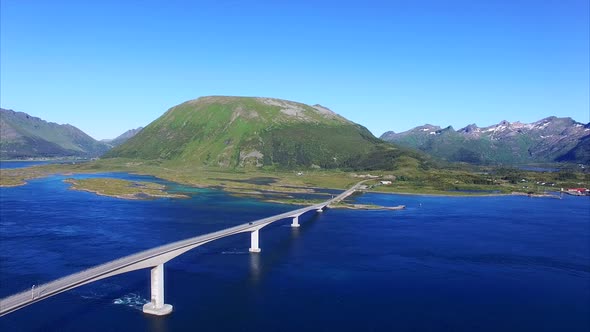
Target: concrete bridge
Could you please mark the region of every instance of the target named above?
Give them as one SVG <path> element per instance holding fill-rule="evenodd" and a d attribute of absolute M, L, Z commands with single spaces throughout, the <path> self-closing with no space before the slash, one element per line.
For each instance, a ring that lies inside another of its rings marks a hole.
<path fill-rule="evenodd" d="M 164 263 L 194 248 L 219 239 L 244 232 L 251 232 L 250 252 L 257 253 L 261 251 L 259 244 L 259 230 L 274 222 L 285 219 L 292 218 L 292 227 L 299 227 L 299 216 L 313 210 L 320 212 L 329 205 L 340 201 L 352 194 L 365 180 L 333 198 L 321 203 L 250 222 L 211 233 L 190 238 L 147 250 L 93 267 L 88 269 L 38 286 L 34 286 L 29 290 L 10 296 L 0 300 L 0 317 L 29 305 L 66 291 L 106 278 L 140 269 L 151 268 L 151 302 L 144 305 L 143 309 L 145 313 L 156 315 L 168 315 L 172 310 L 172 305 L 164 303 Z"/>

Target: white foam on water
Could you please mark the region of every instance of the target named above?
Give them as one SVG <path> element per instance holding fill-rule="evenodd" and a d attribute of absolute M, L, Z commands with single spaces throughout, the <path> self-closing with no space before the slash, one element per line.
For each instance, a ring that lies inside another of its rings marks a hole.
<path fill-rule="evenodd" d="M 103 295 L 97 292 L 87 292 L 83 294 L 80 294 L 80 297 L 84 299 L 102 299 L 103 297 Z"/>
<path fill-rule="evenodd" d="M 131 293 L 124 295 L 121 297 L 113 300 L 113 304 L 120 305 L 124 305 L 140 311 L 144 309 L 143 308 L 144 304 L 148 303 L 149 301 L 140 295 L 136 293 Z"/>

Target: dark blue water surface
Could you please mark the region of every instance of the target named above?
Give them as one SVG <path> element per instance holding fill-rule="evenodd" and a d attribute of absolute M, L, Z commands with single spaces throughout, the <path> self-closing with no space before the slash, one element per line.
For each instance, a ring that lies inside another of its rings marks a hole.
<path fill-rule="evenodd" d="M 558 172 L 559 170 L 559 168 L 542 167 L 530 166 L 522 166 L 518 167 L 518 168 L 525 171 L 542 172 Z"/>
<path fill-rule="evenodd" d="M 16 168 L 21 168 L 33 166 L 42 165 L 53 163 L 57 163 L 54 161 L 8 161 L 0 160 L 0 168 L 5 168 L 9 169 Z"/>
<path fill-rule="evenodd" d="M 301 229 L 291 229 L 289 220 L 274 223 L 260 231 L 262 253 L 249 254 L 249 234 L 243 234 L 208 243 L 165 264 L 166 303 L 174 305 L 174 312 L 165 318 L 145 315 L 140 309 L 149 297 L 149 270 L 142 270 L 99 281 L 56 296 L 0 318 L 0 331 L 461 331 L 590 331 L 590 200 L 586 197 L 567 196 L 562 199 L 515 197 L 441 197 L 365 194 L 351 198 L 360 204 L 407 205 L 404 211 L 359 211 L 330 209 L 321 214 L 309 213 L 301 217 Z M 141 250 L 290 210 L 293 206 L 263 203 L 252 199 L 232 197 L 220 191 L 190 188 L 161 181 L 175 191 L 188 192 L 193 198 L 129 201 L 69 190 L 62 175 L 31 181 L 26 187 L 0 188 L 0 297 Z M 129 179 L 155 180 L 151 177 L 114 173 L 105 175 Z"/>
<path fill-rule="evenodd" d="M 12 169 L 15 168 L 21 168 L 41 165 L 52 164 L 76 164 L 88 162 L 88 160 L 52 160 L 30 161 L 8 161 L 0 160 L 0 168 Z"/>

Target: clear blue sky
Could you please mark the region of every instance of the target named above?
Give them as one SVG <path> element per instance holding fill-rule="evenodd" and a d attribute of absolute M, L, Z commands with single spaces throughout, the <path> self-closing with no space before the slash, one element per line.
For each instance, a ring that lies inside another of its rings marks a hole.
<path fill-rule="evenodd" d="M 377 136 L 387 130 L 402 131 L 427 123 L 459 128 L 471 123 L 486 126 L 502 120 L 532 122 L 551 115 L 568 116 L 585 123 L 590 121 L 589 0 L 521 1 L 517 0 L 461 1 L 445 0 L 415 1 L 145 1 L 64 1 L 1 0 L 0 61 L 0 103 L 2 107 L 26 112 L 52 122 L 73 124 L 97 139 L 112 138 L 131 128 L 147 125 L 170 107 L 187 100 L 207 95 L 235 95 L 277 97 L 312 104 L 319 103 L 368 128 Z"/>

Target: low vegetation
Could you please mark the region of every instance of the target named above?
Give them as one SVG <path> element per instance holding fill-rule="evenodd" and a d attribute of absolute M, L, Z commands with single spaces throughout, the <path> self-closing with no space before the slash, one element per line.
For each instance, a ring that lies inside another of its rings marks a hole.
<path fill-rule="evenodd" d="M 106 178 L 99 178 L 77 179 L 69 178 L 63 181 L 72 185 L 70 189 L 90 192 L 105 196 L 109 196 L 126 199 L 139 199 L 162 198 L 166 197 L 173 198 L 186 198 L 189 196 L 167 193 L 165 190 L 165 186 L 151 182 L 139 181 L 129 181 L 120 179 Z"/>
<path fill-rule="evenodd" d="M 11 187 L 25 185 L 27 181 L 32 179 L 44 177 L 50 174 L 52 172 L 42 168 L 36 167 L 27 167 L 29 168 L 7 169 L 0 169 L 0 187 Z"/>
<path fill-rule="evenodd" d="M 456 166 L 452 168 L 423 170 L 412 158 L 399 160 L 397 170 L 385 171 L 350 172 L 338 170 L 273 170 L 259 169 L 247 170 L 239 168 L 230 169 L 186 167 L 178 167 L 170 162 L 141 161 L 117 158 L 107 159 L 81 164 L 35 166 L 28 168 L 0 170 L 0 186 L 11 186 L 25 184 L 27 180 L 55 174 L 122 172 L 151 175 L 162 179 L 195 187 L 203 187 L 218 188 L 234 194 L 262 197 L 269 193 L 284 193 L 271 199 L 283 202 L 305 205 L 316 201 L 295 199 L 286 194 L 295 193 L 314 193 L 313 188 L 328 188 L 341 189 L 348 188 L 363 179 L 372 179 L 367 184 L 370 191 L 390 193 L 431 194 L 446 195 L 490 195 L 520 193 L 527 194 L 540 194 L 558 191 L 562 188 L 581 187 L 590 187 L 590 174 L 574 168 L 553 172 L 533 172 L 510 168 L 478 168 Z M 156 194 L 161 196 L 164 188 L 141 187 L 127 181 L 115 180 L 104 183 L 95 178 L 80 182 L 85 186 L 78 188 L 90 189 L 94 192 L 116 196 L 128 194 L 134 195 L 142 190 L 153 189 L 161 190 Z M 391 181 L 391 184 L 381 185 L 382 180 Z"/>

